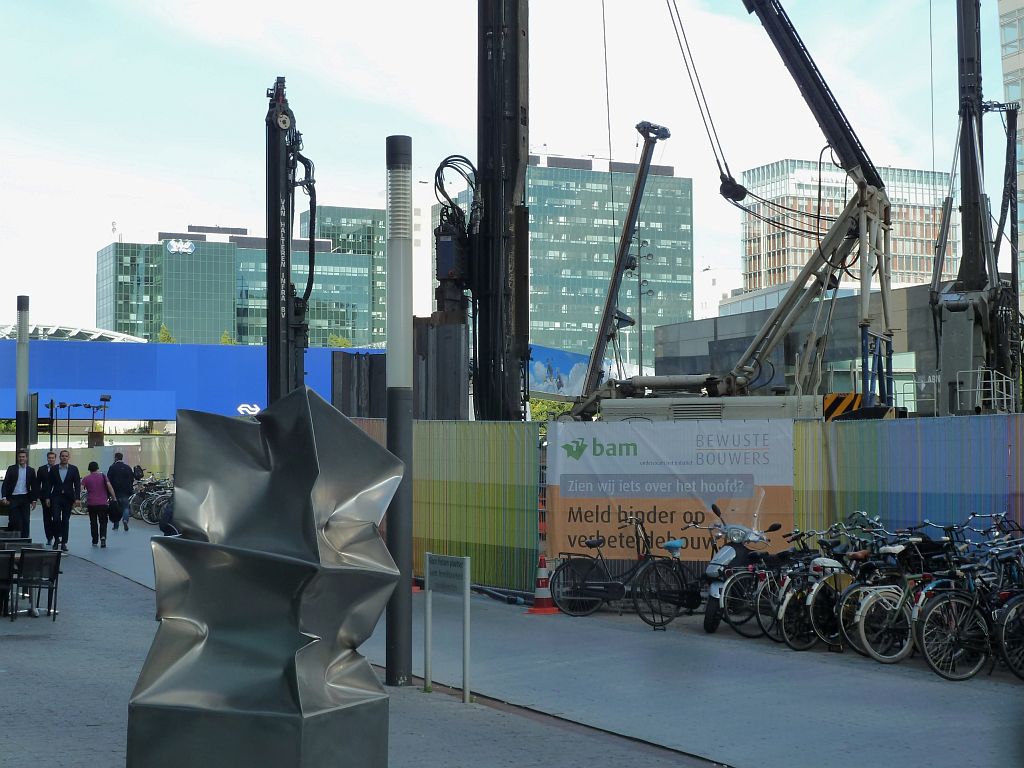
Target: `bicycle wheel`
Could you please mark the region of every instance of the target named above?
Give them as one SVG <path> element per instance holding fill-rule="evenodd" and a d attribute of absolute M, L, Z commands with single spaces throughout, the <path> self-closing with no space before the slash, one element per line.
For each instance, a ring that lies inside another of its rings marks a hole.
<path fill-rule="evenodd" d="M 1006 606 L 998 628 L 998 637 L 1002 656 L 1007 665 L 1014 674 L 1024 680 L 1024 594 L 1011 600 Z"/>
<path fill-rule="evenodd" d="M 840 595 L 837 610 L 837 621 L 841 639 L 844 645 L 849 647 L 862 656 L 869 656 L 861 643 L 858 631 L 858 614 L 862 601 L 870 594 L 869 587 L 863 584 L 853 584 Z"/>
<path fill-rule="evenodd" d="M 754 601 L 758 584 L 757 573 L 742 571 L 731 576 L 724 586 L 721 601 L 723 609 L 723 618 L 736 632 L 745 637 L 754 638 L 761 636 L 763 631 L 757 621 Z"/>
<path fill-rule="evenodd" d="M 682 585 L 672 564 L 665 560 L 653 560 L 636 575 L 632 588 L 633 605 L 638 615 L 647 624 L 655 628 L 664 627 L 678 615 L 682 597 Z"/>
<path fill-rule="evenodd" d="M 903 597 L 903 590 L 892 589 L 877 590 L 861 604 L 858 637 L 868 655 L 881 663 L 895 663 L 907 657 L 914 648 L 911 627 L 911 612 L 909 604 Z"/>
<path fill-rule="evenodd" d="M 773 641 L 779 643 L 783 642 L 780 625 L 777 618 L 779 606 L 780 585 L 778 581 L 772 574 L 767 579 L 759 585 L 755 597 L 755 618 L 764 634 Z"/>
<path fill-rule="evenodd" d="M 806 604 L 808 593 L 806 585 L 796 586 L 787 594 L 782 608 L 780 621 L 783 639 L 787 646 L 796 651 L 803 651 L 808 650 L 814 646 L 818 640 L 811 624 L 809 609 Z"/>
<path fill-rule="evenodd" d="M 130 497 L 129 504 L 129 512 L 132 518 L 142 521 L 141 507 L 146 497 L 143 492 L 136 492 Z"/>
<path fill-rule="evenodd" d="M 596 611 L 604 601 L 601 597 L 587 593 L 584 586 L 587 581 L 607 581 L 607 575 L 595 559 L 588 557 L 579 557 L 565 560 L 557 567 L 550 577 L 549 586 L 554 604 L 564 613 L 571 616 L 587 616 Z"/>
<path fill-rule="evenodd" d="M 827 645 L 834 646 L 839 645 L 841 641 L 838 625 L 837 611 L 839 594 L 830 577 L 815 585 L 810 599 L 809 612 L 812 629 L 820 640 Z"/>
<path fill-rule="evenodd" d="M 974 605 L 970 595 L 952 593 L 936 597 L 926 609 L 922 618 L 923 654 L 927 663 L 932 670 L 945 679 L 957 681 L 969 679 L 982 669 L 989 657 L 989 632 L 985 617 Z"/>

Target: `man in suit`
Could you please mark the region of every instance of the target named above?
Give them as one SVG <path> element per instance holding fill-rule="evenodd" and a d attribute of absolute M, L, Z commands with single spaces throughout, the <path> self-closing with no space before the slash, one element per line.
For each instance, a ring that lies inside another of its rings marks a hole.
<path fill-rule="evenodd" d="M 116 498 L 122 513 L 121 522 L 124 530 L 128 531 L 129 507 L 129 501 L 134 492 L 135 477 L 132 468 L 123 461 L 123 453 L 115 452 L 114 461 L 107 470 L 107 478 L 115 492 Z M 118 524 L 116 521 L 113 525 L 113 530 L 117 530 Z"/>
<path fill-rule="evenodd" d="M 50 451 L 46 454 L 47 464 L 40 466 L 36 472 L 37 489 L 36 494 L 37 499 L 42 506 L 42 513 L 47 545 L 51 545 L 54 539 L 59 537 L 59 519 L 53 516 L 54 508 L 52 497 L 56 491 L 55 482 L 59 479 L 55 472 L 57 461 L 57 455 L 55 451 Z"/>
<path fill-rule="evenodd" d="M 56 474 L 51 501 L 56 529 L 53 547 L 54 551 L 59 548 L 65 552 L 69 551 L 67 547 L 71 510 L 79 504 L 81 489 L 81 477 L 77 467 L 69 463 L 70 453 L 68 449 L 62 449 L 59 454 L 59 464 L 50 472 Z"/>
<path fill-rule="evenodd" d="M 19 530 L 22 538 L 30 538 L 30 511 L 36 507 L 36 471 L 28 465 L 28 452 L 20 448 L 16 454 L 17 461 L 7 469 L 0 493 L 5 504 L 9 505 L 9 515 L 8 530 Z"/>

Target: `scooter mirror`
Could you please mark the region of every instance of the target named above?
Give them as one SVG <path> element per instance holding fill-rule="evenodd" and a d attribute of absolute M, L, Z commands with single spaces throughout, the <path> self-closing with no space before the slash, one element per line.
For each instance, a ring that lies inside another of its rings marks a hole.
<path fill-rule="evenodd" d="M 722 519 L 722 515 L 719 508 L 718 508 L 717 504 L 713 503 L 711 506 L 711 508 L 714 514 L 721 519 Z"/>
<path fill-rule="evenodd" d="M 769 526 L 766 532 L 773 532 L 781 529 L 782 527 L 779 522 L 775 522 Z"/>

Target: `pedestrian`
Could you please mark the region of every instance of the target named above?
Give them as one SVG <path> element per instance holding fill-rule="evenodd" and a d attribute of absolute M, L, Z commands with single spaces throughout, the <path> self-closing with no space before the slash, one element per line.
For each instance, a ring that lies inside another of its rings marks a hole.
<path fill-rule="evenodd" d="M 53 513 L 55 522 L 59 520 L 59 524 L 54 541 L 53 548 L 67 552 L 71 513 L 73 508 L 78 506 L 81 489 L 81 478 L 78 468 L 69 462 L 70 454 L 69 449 L 62 449 L 59 453 L 59 463 L 55 470 L 57 474 L 57 479 L 53 486 L 54 493 L 50 500 L 54 507 Z"/>
<path fill-rule="evenodd" d="M 128 522 L 130 514 L 130 499 L 134 492 L 135 477 L 133 469 L 124 461 L 123 453 L 115 452 L 114 461 L 107 470 L 107 478 L 114 490 L 117 503 L 121 510 L 121 516 L 120 520 L 124 530 L 128 531 Z M 117 530 L 119 521 L 114 521 L 112 529 Z"/>
<path fill-rule="evenodd" d="M 95 461 L 91 461 L 88 466 L 89 474 L 81 480 L 87 491 L 87 504 L 92 542 L 94 548 L 98 543 L 102 549 L 107 547 L 107 534 L 109 499 L 115 497 L 114 489 L 105 474 L 99 472 L 99 464 Z"/>
<path fill-rule="evenodd" d="M 34 469 L 28 465 L 28 453 L 24 448 L 16 451 L 16 463 L 8 467 L 0 492 L 4 503 L 9 506 L 8 530 L 19 531 L 22 538 L 30 538 L 30 512 L 36 507 L 36 474 Z"/>
<path fill-rule="evenodd" d="M 57 455 L 53 450 L 46 453 L 47 463 L 39 467 L 36 473 L 36 497 L 42 508 L 43 523 L 47 546 L 52 545 L 54 539 L 60 537 L 60 525 L 59 514 L 55 518 L 54 513 L 55 508 L 51 497 L 57 492 L 57 485 L 59 478 L 56 473 Z"/>

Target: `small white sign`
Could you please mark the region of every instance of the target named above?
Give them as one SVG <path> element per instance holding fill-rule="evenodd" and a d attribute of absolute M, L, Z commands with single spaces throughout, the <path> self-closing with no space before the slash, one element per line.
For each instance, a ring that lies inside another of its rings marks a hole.
<path fill-rule="evenodd" d="M 236 411 L 241 415 L 248 415 L 252 416 L 257 414 L 262 410 L 257 403 L 242 403 L 237 406 Z"/>
<path fill-rule="evenodd" d="M 196 247 L 194 242 L 190 240 L 172 239 L 166 242 L 166 248 L 168 252 L 172 254 L 176 253 L 180 253 L 188 255 L 194 253 Z"/>

